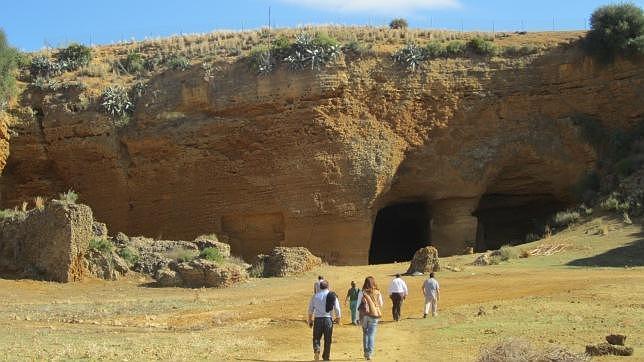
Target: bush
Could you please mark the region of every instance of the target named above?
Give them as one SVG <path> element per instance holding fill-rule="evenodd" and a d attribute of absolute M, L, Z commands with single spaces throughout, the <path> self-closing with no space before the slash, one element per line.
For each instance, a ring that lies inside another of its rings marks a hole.
<path fill-rule="evenodd" d="M 109 253 L 114 249 L 114 245 L 108 240 L 103 238 L 94 238 L 90 240 L 89 245 L 89 249 L 97 251 L 101 253 Z"/>
<path fill-rule="evenodd" d="M 503 245 L 499 250 L 500 255 L 500 259 L 503 261 L 507 261 L 509 260 L 518 258 L 519 254 L 515 248 L 509 245 Z"/>
<path fill-rule="evenodd" d="M 634 54 L 644 54 L 643 38 L 644 34 L 644 13 L 641 8 L 632 3 L 623 3 L 615 5 L 609 5 L 603 6 L 595 10 L 591 16 L 590 20 L 591 30 L 588 32 L 586 40 L 588 50 L 593 54 L 603 60 L 610 60 L 619 54 L 629 55 Z"/>
<path fill-rule="evenodd" d="M 56 56 L 57 60 L 60 65 L 61 69 L 67 71 L 72 71 L 89 64 L 91 60 L 91 50 L 90 48 L 80 44 L 71 44 L 66 48 L 59 50 Z"/>
<path fill-rule="evenodd" d="M 389 27 L 392 29 L 404 29 L 408 27 L 408 23 L 406 19 L 400 18 L 395 18 L 389 23 Z"/>
<path fill-rule="evenodd" d="M 354 40 L 346 44 L 342 48 L 342 50 L 346 55 L 354 57 L 362 57 L 367 56 L 373 54 L 373 52 L 370 45 L 368 46 Z"/>
<path fill-rule="evenodd" d="M 190 64 L 188 60 L 185 56 L 179 54 L 173 53 L 175 54 L 171 54 L 166 60 L 165 63 L 170 69 L 174 70 L 183 71 L 187 70 L 190 66 Z"/>
<path fill-rule="evenodd" d="M 101 96 L 101 106 L 105 112 L 113 117 L 124 117 L 133 111 L 134 106 L 129 97 L 127 90 L 119 86 L 111 86 L 104 90 Z"/>
<path fill-rule="evenodd" d="M 445 45 L 443 43 L 436 41 L 431 41 L 425 46 L 425 50 L 426 56 L 428 59 L 432 59 L 445 56 L 447 52 Z"/>
<path fill-rule="evenodd" d="M 275 67 L 275 59 L 271 51 L 266 47 L 257 47 L 252 49 L 250 55 L 250 65 L 251 69 L 261 75 L 266 75 L 272 72 Z"/>
<path fill-rule="evenodd" d="M 9 46 L 4 32 L 0 29 L 0 110 L 3 110 L 7 105 L 10 98 L 14 96 L 16 92 L 15 79 L 15 75 L 14 73 L 18 65 L 18 59 L 19 53 L 13 48 Z"/>
<path fill-rule="evenodd" d="M 124 247 L 126 248 L 119 249 L 117 252 L 120 257 L 121 257 L 131 266 L 137 263 L 140 258 L 140 257 L 137 252 L 128 247 Z"/>
<path fill-rule="evenodd" d="M 607 211 L 611 211 L 620 212 L 627 211 L 630 207 L 629 203 L 620 201 L 617 194 L 613 193 L 606 198 L 600 202 L 600 206 L 603 210 Z"/>
<path fill-rule="evenodd" d="M 265 266 L 263 261 L 259 261 L 251 266 L 251 267 L 248 271 L 250 276 L 254 278 L 261 278 L 265 276 L 264 270 Z"/>
<path fill-rule="evenodd" d="M 143 56 L 137 52 L 130 52 L 124 59 L 120 60 L 117 64 L 119 70 L 126 72 L 130 74 L 135 74 L 140 72 L 145 69 Z"/>
<path fill-rule="evenodd" d="M 467 46 L 470 50 L 476 54 L 484 56 L 491 56 L 497 53 L 497 49 L 496 45 L 492 42 L 484 39 L 480 37 L 476 37 L 468 40 Z"/>
<path fill-rule="evenodd" d="M 504 55 L 508 57 L 517 57 L 529 55 L 534 54 L 538 52 L 538 48 L 533 45 L 528 45 L 520 46 L 510 45 L 512 46 L 507 46 L 502 49 Z"/>
<path fill-rule="evenodd" d="M 217 248 L 211 247 L 207 247 L 202 250 L 199 255 L 200 258 L 204 259 L 218 263 L 221 263 L 224 259 L 220 252 Z"/>
<path fill-rule="evenodd" d="M 79 195 L 74 191 L 70 189 L 67 192 L 59 194 L 59 200 L 67 203 L 74 204 L 77 202 Z"/>
<path fill-rule="evenodd" d="M 22 214 L 24 214 L 24 213 L 16 208 L 14 209 L 7 209 L 1 210 L 0 208 L 0 220 L 7 218 L 12 218 Z"/>
<path fill-rule="evenodd" d="M 397 51 L 393 54 L 393 58 L 396 63 L 404 67 L 407 71 L 413 72 L 417 69 L 426 58 L 424 49 L 414 43 L 409 43 Z"/>
<path fill-rule="evenodd" d="M 448 43 L 445 47 L 446 55 L 450 57 L 455 57 L 462 56 L 464 53 L 466 48 L 466 44 L 462 41 L 457 40 L 453 40 Z"/>
<path fill-rule="evenodd" d="M 556 213 L 552 218 L 552 224 L 559 227 L 565 227 L 569 225 L 574 223 L 579 220 L 580 216 L 579 212 L 571 210 L 561 211 Z"/>
<path fill-rule="evenodd" d="M 334 39 L 319 33 L 315 37 L 307 33 L 303 32 L 298 35 L 295 42 L 291 45 L 287 52 L 287 56 L 283 60 L 289 65 L 292 70 L 302 70 L 308 68 L 314 70 L 318 70 L 336 58 L 340 53 L 340 47 Z"/>
<path fill-rule="evenodd" d="M 38 55 L 31 59 L 30 66 L 30 74 L 33 79 L 42 78 L 46 78 L 57 75 L 61 72 L 61 68 L 59 63 L 51 60 L 47 56 Z"/>
<path fill-rule="evenodd" d="M 179 262 L 188 262 L 194 260 L 198 255 L 199 254 L 192 250 L 180 248 L 181 249 L 176 249 L 172 251 L 169 255 L 170 258 L 175 259 Z"/>

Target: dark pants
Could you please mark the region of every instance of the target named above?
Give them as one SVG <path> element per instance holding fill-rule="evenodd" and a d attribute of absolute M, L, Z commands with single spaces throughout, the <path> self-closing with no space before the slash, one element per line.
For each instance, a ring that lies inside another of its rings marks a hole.
<path fill-rule="evenodd" d="M 404 297 L 404 293 L 391 293 L 390 297 L 392 301 L 392 312 L 393 318 L 396 322 L 400 319 L 401 313 L 401 309 Z"/>
<path fill-rule="evenodd" d="M 329 317 L 323 317 L 321 318 L 315 318 L 313 326 L 313 346 L 314 352 L 319 352 L 320 350 L 321 337 L 324 335 L 324 349 L 322 354 L 323 360 L 329 360 L 330 356 L 330 350 L 332 341 L 333 323 L 332 319 Z"/>

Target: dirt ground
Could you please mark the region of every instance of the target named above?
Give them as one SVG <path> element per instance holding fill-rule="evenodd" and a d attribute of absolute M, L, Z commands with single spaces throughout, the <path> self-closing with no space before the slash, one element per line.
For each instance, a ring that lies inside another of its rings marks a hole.
<path fill-rule="evenodd" d="M 344 296 L 351 280 L 362 282 L 365 276 L 373 275 L 384 290 L 395 272 L 405 272 L 408 263 L 371 266 L 339 267 L 328 266 L 298 277 L 259 279 L 228 289 L 153 288 L 147 279 L 136 277 L 116 282 L 92 281 L 73 284 L 62 284 L 22 280 L 0 280 L 0 359 L 5 360 L 148 360 L 152 359 L 181 360 L 312 361 L 311 331 L 305 323 L 307 302 L 317 273 L 324 275 L 339 294 Z M 385 361 L 474 361 L 481 348 L 508 337 L 526 338 L 541 346 L 559 344 L 581 353 L 586 344 L 601 342 L 606 334 L 616 332 L 627 334 L 627 345 L 635 347 L 635 355 L 625 360 L 644 360 L 644 233 L 639 225 L 624 226 L 615 221 L 604 219 L 585 224 L 547 239 L 518 247 L 527 250 L 542 244 L 565 244 L 565 251 L 551 256 L 536 256 L 484 267 L 468 266 L 475 256 L 444 257 L 441 263 L 463 268 L 457 272 L 445 270 L 437 274 L 442 290 L 438 318 L 422 319 L 422 277 L 404 277 L 412 293 L 403 306 L 403 320 L 392 323 L 389 300 L 385 301 L 385 315 L 377 331 L 375 359 Z M 346 361 L 362 359 L 360 328 L 349 324 L 348 310 L 344 304 L 342 324 L 335 327 L 331 360 Z M 593 235 L 596 229 L 608 230 L 607 236 Z M 600 361 L 621 360 L 613 357 L 596 359 Z M 482 306 L 485 315 L 476 315 Z"/>

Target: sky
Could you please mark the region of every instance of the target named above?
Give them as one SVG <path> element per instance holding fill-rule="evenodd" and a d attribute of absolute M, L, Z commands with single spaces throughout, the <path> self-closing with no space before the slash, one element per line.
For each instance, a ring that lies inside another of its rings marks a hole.
<path fill-rule="evenodd" d="M 271 8 L 271 24 L 276 27 L 293 27 L 310 24 L 385 25 L 394 17 L 405 17 L 413 28 L 435 28 L 457 30 L 501 31 L 578 30 L 587 28 L 589 16 L 596 7 L 609 3 L 618 3 L 611 0 L 387 0 L 236 0 L 232 1 L 198 0 L 98 0 L 4 0 L 0 12 L 0 28 L 4 29 L 11 44 L 24 51 L 33 51 L 46 47 L 57 47 L 76 42 L 88 45 L 105 44 L 134 39 L 138 40 L 185 33 L 202 33 L 217 30 L 240 30 L 258 28 L 268 25 L 268 9 Z M 635 4 L 644 8 L 644 0 L 635 0 Z"/>

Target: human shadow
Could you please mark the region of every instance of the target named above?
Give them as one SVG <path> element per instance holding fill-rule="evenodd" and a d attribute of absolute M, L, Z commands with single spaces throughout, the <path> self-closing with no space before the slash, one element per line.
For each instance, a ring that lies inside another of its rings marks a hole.
<path fill-rule="evenodd" d="M 615 248 L 594 256 L 573 260 L 566 264 L 572 266 L 597 267 L 619 267 L 632 266 L 630 267 L 644 266 L 644 233 L 641 233 L 633 235 L 640 238 L 623 246 Z"/>

